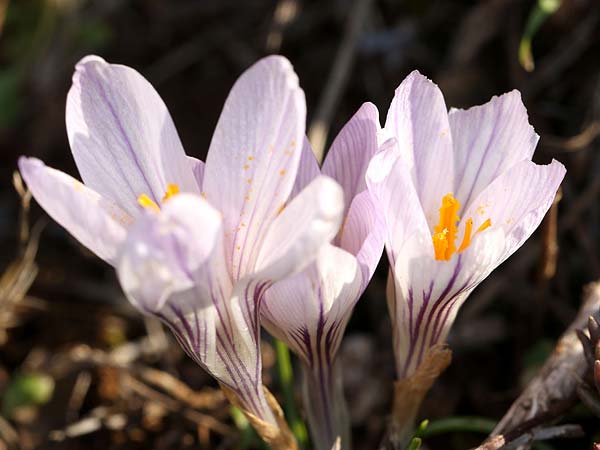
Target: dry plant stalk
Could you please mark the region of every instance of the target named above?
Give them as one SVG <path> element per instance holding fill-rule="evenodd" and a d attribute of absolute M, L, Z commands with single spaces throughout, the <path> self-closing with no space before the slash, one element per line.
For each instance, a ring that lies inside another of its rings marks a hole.
<path fill-rule="evenodd" d="M 21 205 L 19 223 L 19 238 L 20 246 L 18 255 L 0 276 L 0 345 L 6 341 L 6 330 L 16 325 L 18 321 L 15 311 L 16 305 L 22 301 L 36 277 L 38 272 L 37 264 L 34 262 L 38 247 L 39 237 L 43 227 L 42 223 L 37 223 L 32 232 L 29 231 L 28 216 L 31 199 L 31 194 L 24 186 L 18 172 L 13 173 L 13 184 L 21 200 Z"/>
<path fill-rule="evenodd" d="M 265 386 L 264 389 L 268 405 L 272 410 L 277 422 L 277 427 L 262 420 L 245 409 L 234 392 L 225 385 L 220 384 L 221 389 L 229 401 L 243 412 L 250 423 L 264 441 L 270 446 L 272 450 L 298 450 L 298 444 L 286 421 L 282 410 L 279 404 L 275 398 Z"/>
<path fill-rule="evenodd" d="M 452 353 L 446 344 L 437 344 L 428 349 L 423 360 L 415 372 L 410 376 L 395 382 L 394 389 L 394 401 L 389 433 L 389 442 L 392 449 L 403 449 L 406 445 L 410 438 L 420 406 L 425 396 L 439 376 L 449 365 L 451 361 Z"/>
<path fill-rule="evenodd" d="M 537 375 L 533 378 L 496 427 L 486 442 L 478 448 L 482 449 L 499 448 L 490 445 L 491 443 L 509 441 L 503 437 L 525 434 L 534 428 L 546 423 L 550 423 L 571 408 L 577 400 L 576 390 L 588 366 L 582 347 L 577 336 L 576 330 L 585 327 L 589 317 L 600 309 L 600 282 L 589 283 L 584 289 L 582 306 L 574 320 L 559 340 L 554 351 L 547 360 Z"/>

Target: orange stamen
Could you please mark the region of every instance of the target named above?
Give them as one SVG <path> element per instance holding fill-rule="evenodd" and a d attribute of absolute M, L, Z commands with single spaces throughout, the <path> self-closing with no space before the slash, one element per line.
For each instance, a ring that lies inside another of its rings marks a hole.
<path fill-rule="evenodd" d="M 460 206 L 459 201 L 453 197 L 452 192 L 442 197 L 442 205 L 439 210 L 440 217 L 439 222 L 434 228 L 434 232 L 432 239 L 434 250 L 436 260 L 450 260 L 453 254 L 462 252 L 469 246 L 475 234 L 485 230 L 491 226 L 491 221 L 489 218 L 473 232 L 473 218 L 468 218 L 465 223 L 465 229 L 462 242 L 458 250 L 455 242 L 457 238 L 458 230 L 458 224 L 460 220 L 458 213 Z"/>

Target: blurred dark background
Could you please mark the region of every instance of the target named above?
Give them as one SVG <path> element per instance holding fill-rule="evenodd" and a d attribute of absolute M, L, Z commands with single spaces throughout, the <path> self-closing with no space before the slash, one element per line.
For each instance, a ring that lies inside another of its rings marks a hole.
<path fill-rule="evenodd" d="M 261 448 L 257 439 L 237 415 L 232 415 L 211 379 L 194 366 L 156 323 L 143 319 L 127 305 L 111 268 L 82 248 L 32 202 L 29 214 L 24 213 L 12 180 L 19 154 L 39 157 L 48 164 L 77 176 L 65 133 L 64 108 L 74 64 L 86 54 L 96 53 L 111 62 L 131 65 L 151 81 L 169 107 L 187 153 L 203 159 L 227 93 L 240 73 L 265 54 L 281 53 L 292 61 L 308 100 L 308 127 L 318 124 L 332 137 L 365 100 L 377 104 L 383 121 L 395 88 L 410 71 L 417 69 L 440 85 L 448 106 L 465 107 L 486 102 L 491 96 L 519 88 L 533 125 L 541 138 L 534 160 L 544 164 L 556 157 L 569 168 L 559 200 L 536 235 L 476 290 L 462 309 L 450 340 L 455 360 L 431 392 L 421 414 L 432 420 L 453 416 L 477 416 L 493 421 L 499 419 L 552 349 L 556 339 L 572 320 L 581 301 L 582 286 L 600 277 L 600 3 L 594 0 L 532 1 L 502 0 L 471 1 L 313 0 L 0 0 L 0 274 L 0 390 L 1 394 L 0 449 L 114 449 Z M 357 449 L 374 449 L 379 441 L 390 402 L 393 365 L 385 300 L 385 259 L 349 326 L 343 349 L 345 375 Z M 490 424 L 484 421 L 479 432 L 456 429 L 425 440 L 427 449 L 465 449 L 482 441 Z M 589 448 L 600 423 L 581 405 L 564 420 L 582 424 L 587 436 L 577 441 L 557 441 L 537 448 Z M 265 379 L 273 392 L 280 392 L 273 367 L 273 349 L 265 340 Z"/>

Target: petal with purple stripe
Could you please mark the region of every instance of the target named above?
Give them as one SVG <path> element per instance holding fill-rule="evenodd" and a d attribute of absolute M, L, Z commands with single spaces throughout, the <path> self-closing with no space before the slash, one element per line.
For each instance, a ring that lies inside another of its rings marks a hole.
<path fill-rule="evenodd" d="M 344 191 L 345 204 L 344 215 L 345 217 L 355 196 L 366 189 L 365 175 L 369 162 L 378 150 L 378 142 L 377 137 L 380 130 L 378 110 L 372 103 L 365 103 L 346 124 L 334 140 L 332 145 L 323 164 L 322 173 L 331 177 L 340 183 Z"/>
<path fill-rule="evenodd" d="M 224 216 L 226 251 L 232 278 L 237 280 L 252 272 L 262 242 L 269 227 L 287 201 L 295 180 L 304 137 L 306 113 L 304 95 L 298 84 L 298 80 L 289 61 L 280 56 L 271 56 L 261 60 L 250 68 L 237 80 L 228 97 L 213 136 L 206 162 L 203 189 L 209 201 L 220 209 Z"/>
<path fill-rule="evenodd" d="M 161 98 L 149 83 L 136 71 L 126 66 L 109 64 L 99 57 L 89 55 L 77 64 L 72 86 L 68 94 L 66 112 L 66 125 L 72 152 L 82 178 L 87 185 L 120 206 L 132 216 L 139 214 L 140 209 L 136 199 L 144 193 L 159 205 L 169 184 L 177 184 L 182 192 L 199 192 L 196 183 L 170 115 Z"/>
<path fill-rule="evenodd" d="M 539 138 L 528 121 L 528 116 L 518 91 L 513 91 L 498 97 L 493 97 L 488 103 L 465 110 L 450 109 L 449 120 L 454 148 L 455 186 L 453 192 L 463 205 L 468 206 L 477 195 L 498 176 L 520 161 L 531 159 Z"/>
<path fill-rule="evenodd" d="M 427 220 L 431 228 L 436 220 L 440 201 L 443 196 L 452 191 L 455 177 L 453 165 L 453 143 L 446 106 L 440 88 L 415 70 L 406 78 L 397 89 L 386 119 L 385 132 L 397 139 L 400 151 L 410 171 L 413 183 Z"/>
<path fill-rule="evenodd" d="M 118 248 L 125 239 L 127 231 L 133 220 L 129 215 L 118 206 L 75 179 L 64 173 L 46 166 L 43 162 L 35 158 L 20 157 L 19 162 L 20 172 L 37 202 L 42 206 L 47 213 L 86 247 L 108 263 L 114 265 L 116 260 Z"/>

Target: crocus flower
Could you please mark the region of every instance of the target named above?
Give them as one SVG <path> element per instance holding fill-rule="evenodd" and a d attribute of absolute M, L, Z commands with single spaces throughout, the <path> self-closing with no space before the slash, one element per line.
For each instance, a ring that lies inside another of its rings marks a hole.
<path fill-rule="evenodd" d="M 236 82 L 226 102 L 210 145 L 206 164 L 186 155 L 165 105 L 150 84 L 132 68 L 110 64 L 92 55 L 78 63 L 67 102 L 66 119 L 69 140 L 75 161 L 85 184 L 32 158 L 20 158 L 20 170 L 36 200 L 57 221 L 88 248 L 117 269 L 120 282 L 130 301 L 140 310 L 164 320 L 189 356 L 216 378 L 238 405 L 256 422 L 275 429 L 278 421 L 266 399 L 261 380 L 259 311 L 264 293 L 273 282 L 302 270 L 338 232 L 343 212 L 342 189 L 330 178 L 320 175 L 290 201 L 301 154 L 305 128 L 305 99 L 289 61 L 279 56 L 267 57 L 248 69 Z"/>
<path fill-rule="evenodd" d="M 374 158 L 368 171 L 369 188 L 383 210 L 387 229 L 386 246 L 392 278 L 389 284 L 388 304 L 393 326 L 393 337 L 397 374 L 403 387 L 424 385 L 426 391 L 437 375 L 432 352 L 444 343 L 459 308 L 475 287 L 522 245 L 540 223 L 551 204 L 565 173 L 563 165 L 555 161 L 548 165 L 538 165 L 530 161 L 539 138 L 529 123 L 526 110 L 517 91 L 493 98 L 487 104 L 464 110 L 452 109 L 448 113 L 439 87 L 414 71 L 398 86 L 387 116 L 383 138 L 391 138 L 380 153 Z"/>
<path fill-rule="evenodd" d="M 365 175 L 369 162 L 378 150 L 377 134 L 380 130 L 378 112 L 374 105 L 367 103 L 348 122 L 334 141 L 321 170 L 309 144 L 306 140 L 294 191 L 299 192 L 321 173 L 338 181 L 344 189 L 344 217 L 343 226 L 331 244 L 322 248 L 315 262 L 301 273 L 275 284 L 267 291 L 262 311 L 263 323 L 270 332 L 285 342 L 301 359 L 304 369 L 304 401 L 315 448 L 319 450 L 329 450 L 339 435 L 344 448 L 349 448 L 349 426 L 341 385 L 341 374 L 336 368 L 336 355 L 347 323 L 357 301 L 371 278 L 383 251 L 384 231 L 382 214 L 376 208 L 367 189 Z"/>

